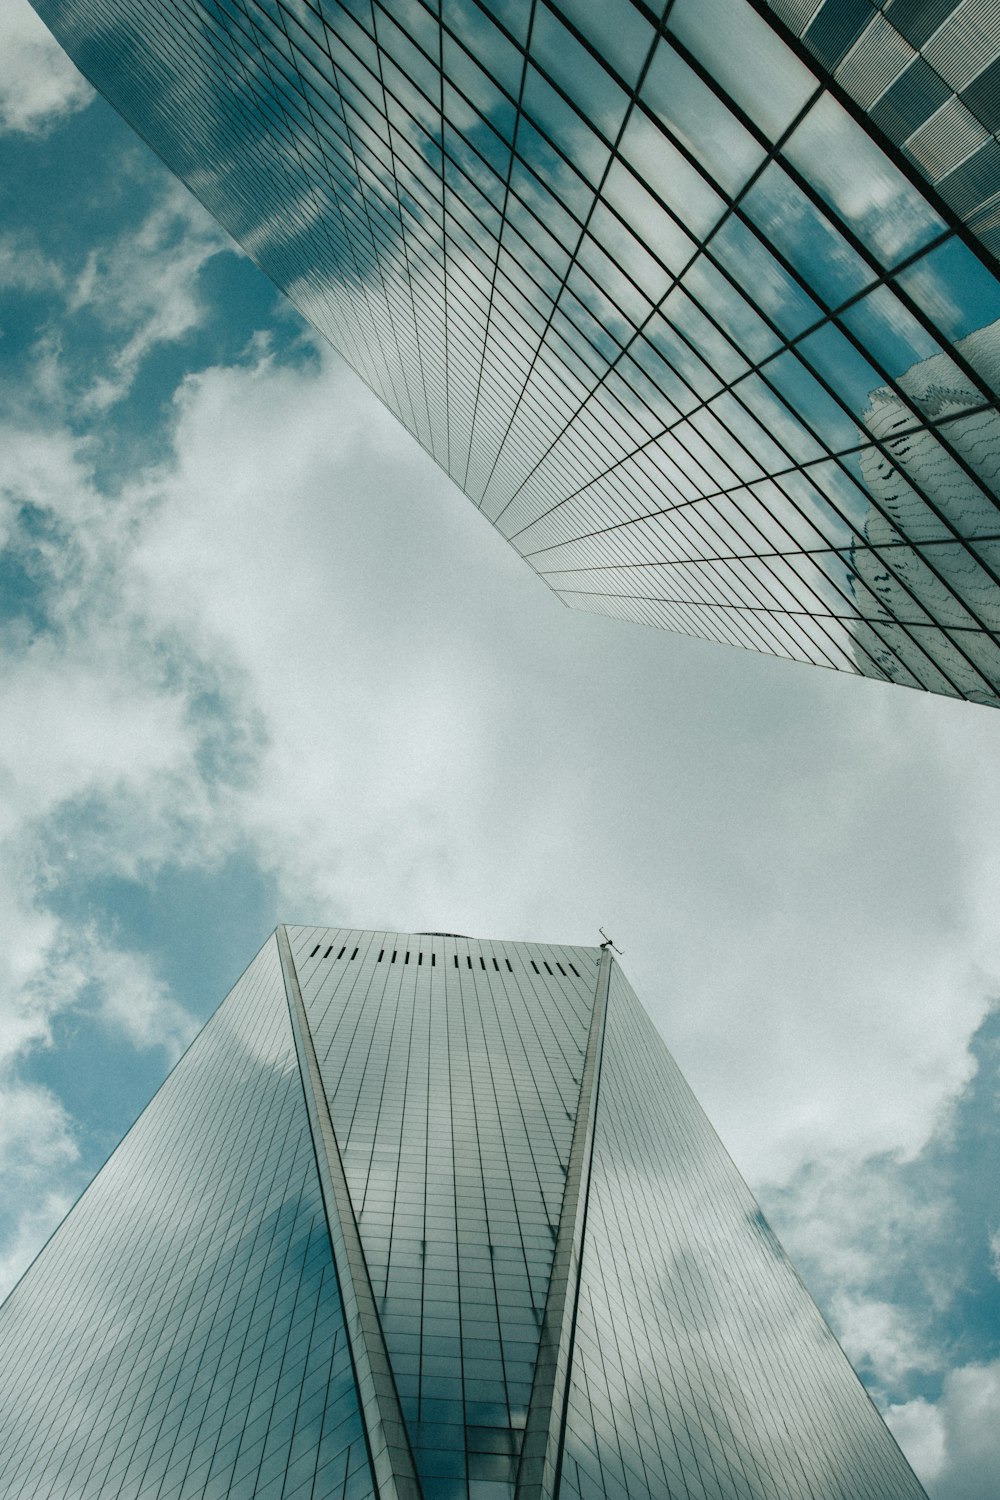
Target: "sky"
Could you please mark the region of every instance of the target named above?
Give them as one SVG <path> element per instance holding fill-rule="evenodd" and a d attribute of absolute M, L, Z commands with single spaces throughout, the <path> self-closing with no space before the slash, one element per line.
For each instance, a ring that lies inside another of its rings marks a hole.
<path fill-rule="evenodd" d="M 0 10 L 0 930 L 0 1290 L 9 1289 L 276 923 L 288 921 L 594 944 L 603 925 L 623 951 L 623 966 L 934 1500 L 986 1500 L 1000 1471 L 1000 1205 L 998 1201 L 1000 716 L 996 711 L 566 610 L 65 60 L 22 0 Z"/>

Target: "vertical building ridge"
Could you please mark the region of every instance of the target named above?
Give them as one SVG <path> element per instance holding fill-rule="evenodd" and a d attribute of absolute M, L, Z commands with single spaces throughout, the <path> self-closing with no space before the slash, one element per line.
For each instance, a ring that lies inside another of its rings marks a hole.
<path fill-rule="evenodd" d="M 286 997 L 338 1281 L 374 1482 L 379 1500 L 423 1500 L 371 1284 L 364 1253 L 317 1060 L 297 974 L 284 924 L 275 930 Z"/>
<path fill-rule="evenodd" d="M 554 1500 L 558 1490 L 567 1387 L 571 1361 L 593 1143 L 594 1123 L 600 1075 L 612 959 L 609 949 L 604 949 L 599 963 L 590 1030 L 568 1165 L 565 1190 L 518 1475 L 515 1500 Z"/>

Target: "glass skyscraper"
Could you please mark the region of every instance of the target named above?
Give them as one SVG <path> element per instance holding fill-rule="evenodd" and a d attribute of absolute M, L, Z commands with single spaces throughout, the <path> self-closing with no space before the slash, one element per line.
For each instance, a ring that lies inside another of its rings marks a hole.
<path fill-rule="evenodd" d="M 566 604 L 983 702 L 1000 700 L 1000 446 L 996 398 L 1000 383 L 1000 13 L 990 0 L 368 0 L 34 0 L 71 55 Z"/>
<path fill-rule="evenodd" d="M 548 1500 L 917 1500 L 923 1493 L 608 950 L 289 926 L 270 938 L 0 1311 L 0 1496 L 16 1500 Z"/>

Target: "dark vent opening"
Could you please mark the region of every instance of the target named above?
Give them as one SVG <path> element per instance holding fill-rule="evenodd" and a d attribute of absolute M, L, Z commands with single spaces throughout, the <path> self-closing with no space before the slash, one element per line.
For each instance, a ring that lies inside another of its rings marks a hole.
<path fill-rule="evenodd" d="M 309 956 L 311 958 L 315 957 L 319 951 L 321 944 L 316 944 Z"/>
<path fill-rule="evenodd" d="M 459 958 L 456 952 L 454 956 L 454 966 L 459 968 Z"/>
<path fill-rule="evenodd" d="M 431 965 L 436 967 L 436 954 L 432 951 L 431 958 Z"/>
<path fill-rule="evenodd" d="M 423 964 L 423 955 L 422 951 L 418 951 L 418 966 Z"/>
<path fill-rule="evenodd" d="M 405 957 L 404 962 L 409 965 L 410 959 L 410 951 L 406 949 L 405 953 Z"/>
<path fill-rule="evenodd" d="M 472 966 L 471 956 L 467 954 L 467 965 L 470 970 Z"/>
<path fill-rule="evenodd" d="M 480 955 L 479 958 L 481 969 L 485 970 L 485 963 L 484 959 L 482 955 Z"/>
<path fill-rule="evenodd" d="M 495 955 L 492 960 L 494 968 L 499 973 L 499 965 Z"/>
<path fill-rule="evenodd" d="M 536 961 L 530 960 L 532 968 L 536 974 L 540 974 Z"/>
<path fill-rule="evenodd" d="M 397 958 L 397 950 L 394 949 L 392 955 L 391 963 L 395 963 Z"/>
<path fill-rule="evenodd" d="M 549 975 L 553 975 L 553 972 L 548 962 L 543 960 L 543 964 L 546 970 Z"/>
<path fill-rule="evenodd" d="M 557 960 L 556 966 L 561 974 L 566 978 L 566 971 Z"/>
<path fill-rule="evenodd" d="M 511 963 L 509 959 L 505 957 L 506 966 L 509 972 L 513 972 Z"/>
<path fill-rule="evenodd" d="M 324 959 L 329 958 L 332 951 L 332 944 L 326 950 L 323 956 Z"/>
<path fill-rule="evenodd" d="M 346 950 L 346 944 L 342 946 L 337 955 L 337 959 L 338 961 L 343 958 L 343 956 Z"/>
<path fill-rule="evenodd" d="M 381 963 L 383 960 L 384 952 L 385 952 L 384 948 L 379 951 L 377 962 Z"/>
<path fill-rule="evenodd" d="M 356 946 L 353 950 L 351 954 L 351 961 L 355 960 L 358 952 L 358 947 Z"/>
<path fill-rule="evenodd" d="M 573 964 L 569 962 L 569 967 L 574 975 L 578 978 L 580 977 L 578 972 Z"/>

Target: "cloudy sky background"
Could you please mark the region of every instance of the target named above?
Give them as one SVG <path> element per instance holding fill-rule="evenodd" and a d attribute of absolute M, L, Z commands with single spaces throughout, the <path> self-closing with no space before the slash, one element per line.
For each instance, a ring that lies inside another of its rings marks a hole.
<path fill-rule="evenodd" d="M 0 724 L 0 1284 L 10 1287 L 277 920 L 337 923 L 592 943 L 602 923 L 625 951 L 625 968 L 935 1500 L 987 1500 L 1000 1472 L 1000 1206 L 998 1202 L 1000 713 L 566 611 L 72 69 L 21 0 L 0 10 Z"/>

